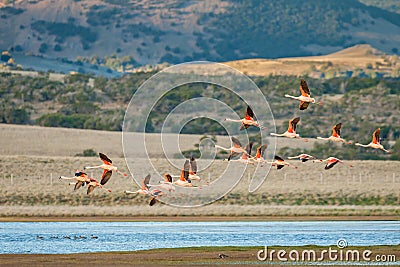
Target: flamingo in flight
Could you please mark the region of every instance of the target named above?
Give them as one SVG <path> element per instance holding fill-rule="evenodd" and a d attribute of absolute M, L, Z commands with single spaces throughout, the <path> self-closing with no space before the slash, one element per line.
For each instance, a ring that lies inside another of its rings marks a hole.
<path fill-rule="evenodd" d="M 190 163 L 189 170 L 189 174 L 188 179 L 192 181 L 192 180 L 201 181 L 201 179 L 197 174 L 197 163 L 194 157 L 191 157 L 189 163 Z M 180 178 L 180 176 L 176 175 L 170 175 L 171 177 L 176 178 Z"/>
<path fill-rule="evenodd" d="M 268 162 L 263 158 L 263 156 L 264 152 L 267 147 L 267 145 L 265 144 L 263 145 L 262 145 L 258 147 L 257 148 L 256 156 L 251 158 L 254 161 L 258 163 L 261 163 L 261 166 L 264 166 L 264 163 Z"/>
<path fill-rule="evenodd" d="M 310 89 L 308 87 L 307 82 L 303 79 L 301 79 L 300 84 L 300 89 L 301 95 L 298 97 L 293 96 L 286 94 L 285 93 L 285 97 L 291 98 L 294 99 L 301 101 L 299 107 L 300 110 L 304 110 L 308 108 L 310 102 L 313 103 L 320 105 L 322 105 L 322 102 L 316 102 L 316 100 L 315 99 L 311 97 Z"/>
<path fill-rule="evenodd" d="M 308 139 L 300 137 L 300 135 L 296 133 L 296 130 L 297 124 L 300 120 L 300 117 L 297 117 L 290 120 L 289 123 L 287 131 L 282 134 L 271 133 L 272 136 L 283 137 L 292 138 L 296 138 L 303 139 L 306 143 L 308 140 Z"/>
<path fill-rule="evenodd" d="M 227 160 L 232 161 L 236 161 L 245 164 L 254 164 L 249 156 L 250 154 L 251 156 L 252 145 L 253 147 L 254 142 L 249 142 L 246 146 L 245 148 L 246 152 L 243 152 L 240 158 L 236 160 L 228 159 L 224 159 Z"/>
<path fill-rule="evenodd" d="M 349 141 L 349 142 L 344 139 L 340 137 L 340 132 L 342 124 L 343 123 L 337 123 L 332 129 L 332 135 L 330 137 L 326 138 L 321 137 L 317 137 L 317 139 L 322 140 L 324 140 L 336 142 L 342 142 L 347 144 L 351 144 L 352 142 Z"/>
<path fill-rule="evenodd" d="M 288 159 L 298 159 L 303 162 L 305 162 L 312 159 L 313 160 L 315 160 L 315 157 L 307 154 L 301 154 L 297 156 L 288 157 Z"/>
<path fill-rule="evenodd" d="M 330 157 L 324 160 L 317 160 L 313 162 L 326 162 L 325 170 L 327 170 L 332 168 L 338 163 L 342 163 L 342 164 L 346 163 L 341 160 L 337 158 L 333 157 Z M 349 167 L 353 167 L 353 165 L 349 164 L 348 165 Z"/>
<path fill-rule="evenodd" d="M 71 185 L 75 185 L 74 188 L 74 190 L 76 190 L 80 188 L 80 187 L 90 183 L 91 181 L 90 179 L 85 172 L 84 172 L 77 170 L 74 177 L 70 177 L 60 176 L 59 179 L 72 180 L 76 180 L 76 183 L 68 183 Z"/>
<path fill-rule="evenodd" d="M 372 136 L 372 140 L 370 144 L 365 145 L 358 143 L 354 144 L 357 146 L 366 147 L 370 147 L 376 149 L 380 149 L 388 153 L 390 153 L 390 151 L 386 150 L 380 142 L 381 142 L 380 133 L 380 128 L 378 128 L 373 132 Z"/>
<path fill-rule="evenodd" d="M 164 181 L 160 181 L 159 184 L 155 185 L 152 185 L 148 184 L 149 187 L 154 187 L 160 189 L 162 191 L 175 191 L 175 188 L 173 184 L 173 180 L 171 175 L 167 174 L 165 174 L 164 177 Z"/>
<path fill-rule="evenodd" d="M 87 194 L 89 194 L 97 187 L 98 187 L 105 190 L 109 192 L 111 192 L 111 190 L 104 188 L 102 184 L 97 181 L 96 179 L 92 178 L 90 178 L 90 182 L 88 184 Z"/>
<path fill-rule="evenodd" d="M 240 128 L 240 130 L 243 130 L 248 128 L 251 126 L 259 127 L 260 129 L 264 129 L 264 127 L 260 126 L 260 125 L 254 118 L 254 113 L 250 106 L 247 106 L 246 112 L 244 118 L 239 120 L 235 119 L 231 119 L 227 118 L 225 119 L 226 121 L 237 122 L 241 122 L 242 124 Z"/>
<path fill-rule="evenodd" d="M 231 137 L 231 140 L 233 144 L 233 146 L 229 148 L 225 148 L 221 146 L 217 145 L 215 145 L 215 148 L 219 148 L 224 150 L 226 151 L 230 151 L 230 152 L 229 156 L 227 160 L 230 161 L 232 157 L 234 157 L 242 153 L 247 153 L 247 152 L 242 146 L 240 142 L 237 138 L 233 137 Z"/>
<path fill-rule="evenodd" d="M 152 206 L 157 202 L 157 199 L 163 195 L 163 192 L 162 191 L 158 189 L 154 189 L 150 190 L 150 186 L 149 184 L 151 176 L 149 173 L 142 181 L 142 185 L 140 189 L 136 191 L 130 191 L 126 190 L 125 193 L 126 194 L 135 194 L 150 195 L 151 197 L 151 201 L 150 199 L 149 205 Z"/>
<path fill-rule="evenodd" d="M 119 173 L 124 176 L 128 176 L 127 175 L 126 173 L 120 173 L 117 168 L 116 166 L 112 165 L 112 160 L 108 158 L 105 154 L 101 153 L 99 153 L 99 156 L 100 158 L 103 162 L 103 164 L 96 166 L 89 166 L 84 168 L 84 169 L 88 169 L 101 168 L 104 170 L 102 175 L 100 184 L 103 185 L 107 183 L 111 177 L 113 171 L 116 171 L 114 172 Z"/>
<path fill-rule="evenodd" d="M 181 174 L 179 179 L 173 182 L 174 185 L 177 185 L 183 187 L 193 187 L 193 186 L 190 179 L 189 178 L 189 174 L 190 164 L 189 160 L 186 160 L 183 167 L 181 171 Z"/>
<path fill-rule="evenodd" d="M 278 170 L 281 169 L 286 166 L 290 166 L 296 169 L 297 169 L 297 166 L 294 166 L 286 162 L 280 157 L 276 155 L 275 156 L 275 161 L 271 162 L 265 162 L 271 164 L 272 166 L 276 166 Z"/>

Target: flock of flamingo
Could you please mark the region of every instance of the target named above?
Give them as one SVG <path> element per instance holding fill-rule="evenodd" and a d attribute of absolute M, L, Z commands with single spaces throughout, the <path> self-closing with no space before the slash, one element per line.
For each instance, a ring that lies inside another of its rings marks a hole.
<path fill-rule="evenodd" d="M 190 159 L 186 159 L 179 175 L 164 174 L 164 180 L 156 184 L 150 184 L 150 174 L 145 177 L 142 181 L 141 188 L 135 191 L 125 191 L 126 194 L 139 194 L 151 197 L 149 204 L 152 207 L 162 195 L 175 191 L 175 186 L 186 187 L 194 187 L 192 181 L 202 181 L 197 172 L 197 162 L 192 156 Z M 279 170 L 286 166 L 290 166 L 296 169 L 299 168 L 287 162 L 279 156 L 275 155 L 275 160 L 270 162 L 263 158 L 263 154 L 268 145 L 265 144 L 258 146 L 256 150 L 256 154 L 252 157 L 252 148 L 255 142 L 250 142 L 243 148 L 239 140 L 235 137 L 231 137 L 232 147 L 227 148 L 217 145 L 215 147 L 229 152 L 229 157 L 224 161 L 237 162 L 247 164 L 259 164 L 260 168 L 266 164 L 270 164 Z M 112 192 L 103 186 L 111 179 L 113 171 L 127 177 L 127 174 L 119 172 L 117 168 L 105 154 L 99 152 L 99 156 L 103 163 L 102 165 L 85 167 L 84 169 L 91 169 L 100 168 L 104 170 L 99 183 L 96 179 L 90 177 L 83 171 L 77 170 L 74 177 L 67 177 L 61 176 L 60 179 L 69 180 L 75 180 L 69 185 L 74 185 L 74 190 L 77 190 L 83 186 L 87 185 L 87 194 L 90 194 L 96 187 Z M 285 94 L 285 97 L 294 99 L 300 101 L 299 110 L 306 110 L 310 103 L 322 105 L 322 102 L 318 102 L 312 97 L 306 81 L 301 78 L 300 85 L 300 89 L 301 95 L 297 97 Z M 252 126 L 265 129 L 254 117 L 254 113 L 250 106 L 247 106 L 244 118 L 239 120 L 226 118 L 226 121 L 241 123 L 240 131 L 246 129 Z M 334 157 L 329 157 L 325 159 L 318 159 L 311 155 L 305 154 L 301 154 L 296 156 L 288 157 L 288 159 L 297 159 L 303 162 L 310 160 L 314 162 L 326 162 L 325 170 L 331 169 L 338 163 L 344 164 L 344 161 Z M 296 130 L 300 117 L 290 119 L 287 131 L 281 134 L 271 133 L 271 136 L 299 139 L 308 142 L 307 138 L 300 137 Z M 338 123 L 332 127 L 332 135 L 328 137 L 316 137 L 317 140 L 321 140 L 351 144 L 353 143 L 340 137 L 340 133 L 342 124 Z M 372 135 L 372 141 L 368 144 L 364 145 L 359 143 L 355 143 L 356 146 L 367 147 L 382 150 L 389 153 L 380 142 L 380 128 L 377 128 Z M 348 167 L 353 167 L 349 163 Z M 175 180 L 173 178 L 180 178 Z"/>

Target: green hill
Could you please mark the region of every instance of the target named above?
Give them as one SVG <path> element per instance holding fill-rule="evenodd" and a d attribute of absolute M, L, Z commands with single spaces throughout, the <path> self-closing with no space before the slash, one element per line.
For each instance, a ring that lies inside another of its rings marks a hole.
<path fill-rule="evenodd" d="M 387 53 L 399 53 L 400 16 L 398 12 L 398 4 L 378 4 L 387 1 L 357 0 L 321 0 L 317 1 L 299 0 L 244 1 L 222 0 L 193 1 L 177 0 L 155 1 L 151 0 L 135 1 L 93 0 L 50 0 L 16 1 L 7 0 L 0 3 L 0 49 L 20 53 L 73 60 L 79 57 L 89 58 L 92 62 L 113 65 L 110 61 L 106 63 L 104 58 L 113 55 L 121 58 L 128 56 L 123 62 L 127 67 L 165 62 L 176 63 L 193 60 L 225 61 L 249 58 L 270 58 L 327 54 L 357 44 L 369 44 L 378 49 Z"/>

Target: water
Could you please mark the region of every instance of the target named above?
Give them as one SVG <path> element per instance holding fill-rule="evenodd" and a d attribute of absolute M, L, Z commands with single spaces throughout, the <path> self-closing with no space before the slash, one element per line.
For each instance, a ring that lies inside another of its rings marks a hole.
<path fill-rule="evenodd" d="M 320 245 L 335 245 L 339 239 L 345 239 L 349 246 L 362 245 L 392 245 L 400 243 L 400 221 L 328 221 L 290 222 L 257 222 L 251 221 L 249 222 L 8 222 L 0 223 L 0 254 L 9 253 L 48 253 L 55 254 L 112 251 L 129 251 L 159 248 L 168 248 L 202 246 L 256 246 L 273 245 L 294 246 L 311 244 Z M 91 238 L 92 234 L 98 238 Z"/>

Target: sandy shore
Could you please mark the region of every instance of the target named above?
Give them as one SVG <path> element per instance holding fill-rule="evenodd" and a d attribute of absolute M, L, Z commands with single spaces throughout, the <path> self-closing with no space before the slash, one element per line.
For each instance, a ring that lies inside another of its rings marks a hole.
<path fill-rule="evenodd" d="M 30 217 L 14 216 L 0 218 L 0 222 L 141 222 L 152 221 L 161 222 L 166 221 L 177 222 L 184 221 L 182 222 L 199 221 L 396 221 L 400 220 L 400 216 L 389 216 L 383 215 L 381 216 L 233 216 L 158 216 L 142 216 L 138 217 L 128 216 L 92 216 L 70 217 L 43 216 L 43 217 L 34 216 Z"/>
<path fill-rule="evenodd" d="M 52 254 L 30 254 L 26 255 L 20 254 L 6 254 L 0 255 L 1 266 L 76 266 L 89 264 L 96 266 L 213 266 L 220 265 L 224 266 L 233 265 L 239 266 L 248 265 L 282 265 L 282 262 L 274 257 L 272 262 L 268 259 L 265 261 L 260 261 L 257 257 L 258 252 L 264 247 L 192 247 L 190 248 L 162 249 L 128 252 L 65 254 L 54 255 Z M 380 246 L 350 247 L 346 249 L 362 251 L 370 250 L 372 254 L 368 257 L 373 261 L 379 255 L 391 256 L 391 261 L 400 259 L 400 245 L 394 246 Z M 321 251 L 330 247 L 308 246 L 300 247 L 269 247 L 267 251 L 276 250 L 283 250 L 288 253 L 292 250 L 296 250 L 301 254 L 303 250 L 313 250 L 317 252 L 317 255 L 321 255 Z M 345 261 L 331 261 L 326 253 L 321 261 L 315 264 L 322 263 L 326 266 L 345 266 Z M 289 261 L 285 263 L 295 266 L 295 261 Z M 366 265 L 371 266 L 371 262 L 363 261 Z M 311 261 L 302 262 L 310 266 Z M 220 258 L 221 254 L 228 256 Z M 359 262 L 356 266 L 363 266 Z M 332 249 L 339 249 L 336 247 L 332 247 Z M 346 248 L 343 251 L 345 256 Z M 347 262 L 351 264 L 355 262 Z"/>

